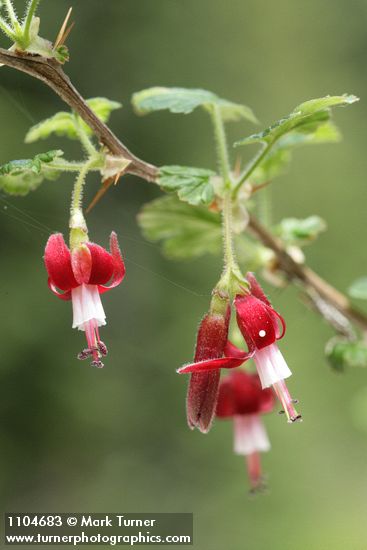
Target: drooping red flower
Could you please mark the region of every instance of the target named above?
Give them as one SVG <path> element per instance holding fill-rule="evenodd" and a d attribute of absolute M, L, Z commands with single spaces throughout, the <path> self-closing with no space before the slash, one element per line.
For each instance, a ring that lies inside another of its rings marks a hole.
<path fill-rule="evenodd" d="M 188 388 L 186 404 L 188 426 L 192 429 L 196 427 L 203 433 L 208 433 L 215 413 L 220 375 L 220 370 L 218 369 L 213 371 L 192 373 Z M 223 356 L 228 336 L 228 328 L 230 316 L 230 307 L 228 306 L 225 316 L 218 313 L 208 313 L 202 320 L 198 330 L 195 354 L 195 361 L 199 361 L 216 358 Z"/>
<path fill-rule="evenodd" d="M 252 491 L 263 488 L 263 478 L 261 470 L 260 453 L 270 450 L 270 443 L 263 423 L 261 418 L 261 414 L 272 411 L 274 404 L 274 394 L 270 388 L 262 390 L 258 374 L 249 374 L 242 370 L 233 371 L 220 382 L 219 393 L 216 412 L 217 417 L 223 419 L 232 418 L 234 425 L 234 452 L 246 457 L 247 468 Z"/>
<path fill-rule="evenodd" d="M 101 294 L 119 285 L 125 276 L 125 269 L 116 234 L 112 232 L 110 238 L 110 252 L 95 243 L 87 242 L 82 244 L 70 251 L 60 233 L 51 235 L 46 246 L 44 259 L 49 278 L 48 283 L 49 287 L 56 296 L 63 300 L 72 300 L 73 312 L 73 327 L 85 331 L 88 345 L 78 356 L 79 359 L 92 358 L 92 366 L 103 367 L 101 357 L 107 354 L 107 349 L 104 343 L 100 340 L 98 327 L 106 324 L 106 318 L 100 298 Z"/>
<path fill-rule="evenodd" d="M 201 361 L 183 366 L 178 372 L 182 373 L 199 372 L 224 368 L 234 368 L 239 366 L 250 358 L 254 359 L 263 389 L 272 386 L 281 402 L 289 421 L 294 422 L 301 419 L 294 406 L 294 401 L 290 395 L 284 380 L 292 374 L 275 342 L 284 336 L 286 327 L 284 319 L 274 310 L 255 277 L 252 273 L 248 273 L 246 277 L 250 287 L 250 293 L 236 296 L 234 301 L 237 317 L 237 323 L 240 330 L 248 347 L 247 353 L 228 342 L 226 347 L 225 356 L 219 359 Z"/>

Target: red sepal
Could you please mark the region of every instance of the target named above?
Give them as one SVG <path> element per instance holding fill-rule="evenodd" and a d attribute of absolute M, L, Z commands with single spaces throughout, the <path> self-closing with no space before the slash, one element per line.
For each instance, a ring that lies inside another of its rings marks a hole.
<path fill-rule="evenodd" d="M 94 243 L 87 243 L 87 246 L 90 252 L 91 260 L 91 268 L 89 280 L 89 284 L 93 284 L 102 285 L 106 284 L 111 278 L 114 272 L 114 261 L 112 255 L 105 249 L 99 245 Z"/>
<path fill-rule="evenodd" d="M 216 416 L 220 418 L 227 418 L 232 417 L 236 414 L 234 394 L 232 381 L 231 374 L 221 380 L 219 388 L 217 405 L 216 410 Z"/>
<path fill-rule="evenodd" d="M 218 401 L 216 413 L 218 417 L 224 418 L 237 415 L 258 414 L 271 411 L 275 401 L 273 393 L 271 389 L 262 390 L 260 381 L 257 374 L 249 374 L 242 370 L 238 370 L 227 376 L 220 384 Z"/>
<path fill-rule="evenodd" d="M 252 295 L 247 295 L 243 296 L 237 295 L 234 302 L 237 313 L 237 320 L 238 326 L 247 344 L 250 348 L 254 346 L 259 350 L 270 345 L 276 341 L 276 333 L 277 325 L 274 320 L 273 312 L 272 308 L 267 305 L 261 300 Z"/>
<path fill-rule="evenodd" d="M 112 231 L 110 238 L 110 247 L 111 255 L 113 263 L 113 271 L 111 275 L 111 280 L 107 286 L 103 283 L 98 286 L 100 293 L 103 293 L 119 285 L 122 281 L 125 275 L 125 267 L 120 250 L 116 233 Z"/>
<path fill-rule="evenodd" d="M 273 309 L 271 311 L 276 324 L 276 339 L 278 340 L 283 338 L 285 334 L 286 330 L 286 324 L 284 319 L 278 312 Z M 280 331 L 279 323 L 280 322 L 281 329 Z"/>
<path fill-rule="evenodd" d="M 241 358 L 235 357 L 226 357 L 202 361 L 189 364 L 185 365 L 177 370 L 178 374 L 183 374 L 197 372 L 205 372 L 223 368 L 228 369 L 236 368 L 249 359 L 254 355 L 254 352 L 250 352 L 248 353 L 244 353 Z"/>
<path fill-rule="evenodd" d="M 56 287 L 53 283 L 51 279 L 52 278 L 48 278 L 48 285 L 51 291 L 59 298 L 66 301 L 71 299 L 71 290 L 69 290 L 63 293 L 59 292 Z"/>
<path fill-rule="evenodd" d="M 68 291 L 78 285 L 72 270 L 70 252 L 61 233 L 57 233 L 50 236 L 46 245 L 44 259 L 46 268 L 53 285 L 61 290 Z"/>
<path fill-rule="evenodd" d="M 269 306 L 271 307 L 271 303 L 265 294 L 262 288 L 258 282 L 253 272 L 249 272 L 245 275 L 247 280 L 250 285 L 250 290 L 251 294 L 265 303 Z"/>
<path fill-rule="evenodd" d="M 225 356 L 231 357 L 235 357 L 241 359 L 246 353 L 245 351 L 241 349 L 236 346 L 230 341 L 228 340 L 226 344 L 224 352 Z M 252 347 L 249 351 L 254 351 L 253 346 Z"/>

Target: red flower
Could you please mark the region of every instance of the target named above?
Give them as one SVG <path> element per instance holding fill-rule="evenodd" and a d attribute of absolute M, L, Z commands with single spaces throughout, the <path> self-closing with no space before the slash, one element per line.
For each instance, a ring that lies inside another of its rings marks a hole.
<path fill-rule="evenodd" d="M 242 370 L 232 371 L 220 384 L 216 414 L 218 418 L 233 418 L 234 426 L 234 453 L 246 456 L 247 467 L 252 491 L 263 488 L 264 483 L 261 471 L 260 452 L 270 451 L 270 443 L 260 415 L 271 411 L 274 405 L 274 396 L 271 389 L 262 390 L 258 374 L 249 374 Z"/>
<path fill-rule="evenodd" d="M 218 369 L 213 371 L 192 373 L 189 384 L 186 404 L 188 426 L 192 429 L 197 428 L 202 432 L 206 434 L 209 430 L 215 413 L 220 375 L 220 370 Z M 202 320 L 198 331 L 195 355 L 195 361 L 217 358 L 223 355 L 228 336 L 228 329 L 230 314 L 229 306 L 225 315 L 209 313 Z"/>
<path fill-rule="evenodd" d="M 100 357 L 107 354 L 107 349 L 104 343 L 100 340 L 98 327 L 106 324 L 106 319 L 100 297 L 101 294 L 120 284 L 125 274 L 125 268 L 119 247 L 116 234 L 112 231 L 110 239 L 110 253 L 100 246 L 94 243 L 87 242 L 70 251 L 60 233 L 51 235 L 46 246 L 44 259 L 46 268 L 49 276 L 48 281 L 49 288 L 62 300 L 72 300 L 73 312 L 73 327 L 85 331 L 88 345 L 78 356 L 80 360 L 92 357 L 92 366 L 103 367 Z"/>
<path fill-rule="evenodd" d="M 225 356 L 219 359 L 201 361 L 183 366 L 178 372 L 183 373 L 208 371 L 223 368 L 234 368 L 251 358 L 254 359 L 263 388 L 273 387 L 285 410 L 288 419 L 291 423 L 302 418 L 294 408 L 294 401 L 290 396 L 284 380 L 292 374 L 275 342 L 284 336 L 286 327 L 283 319 L 272 307 L 253 274 L 248 272 L 247 279 L 250 285 L 250 293 L 236 296 L 234 302 L 237 315 L 237 323 L 248 347 L 248 352 L 239 349 L 229 342 L 226 347 Z"/>

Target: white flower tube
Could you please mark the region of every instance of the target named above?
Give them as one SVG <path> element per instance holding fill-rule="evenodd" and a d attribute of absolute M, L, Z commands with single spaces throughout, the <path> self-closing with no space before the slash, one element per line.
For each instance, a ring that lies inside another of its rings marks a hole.
<path fill-rule="evenodd" d="M 73 313 L 73 323 L 72 327 L 80 330 L 85 331 L 87 326 L 91 321 L 95 321 L 95 325 L 98 327 L 106 324 L 106 318 L 97 285 L 83 284 L 71 290 Z"/>
<path fill-rule="evenodd" d="M 271 386 L 274 384 L 291 376 L 292 373 L 276 343 L 268 346 L 261 349 L 257 349 L 253 358 L 254 359 L 263 389 Z"/>
<path fill-rule="evenodd" d="M 247 415 L 235 415 L 233 419 L 234 425 L 234 453 L 241 455 L 249 455 L 255 452 L 265 452 L 270 450 L 271 446 L 262 420 L 259 414 L 249 414 Z"/>

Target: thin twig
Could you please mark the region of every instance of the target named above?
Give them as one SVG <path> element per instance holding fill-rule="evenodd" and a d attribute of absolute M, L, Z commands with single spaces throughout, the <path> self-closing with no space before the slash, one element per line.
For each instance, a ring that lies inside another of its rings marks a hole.
<path fill-rule="evenodd" d="M 156 182 L 158 174 L 158 168 L 136 157 L 92 111 L 66 75 L 57 61 L 21 52 L 13 52 L 0 48 L 0 63 L 24 72 L 44 82 L 88 124 L 102 144 L 106 146 L 113 155 L 124 157 L 131 161 L 125 172 L 136 175 L 148 181 Z M 347 297 L 336 289 L 305 265 L 299 264 L 289 255 L 280 241 L 275 237 L 251 215 L 249 224 L 249 228 L 252 232 L 264 245 L 273 250 L 276 255 L 280 269 L 287 275 L 290 280 L 301 283 L 308 296 L 310 297 L 319 313 L 332 325 L 337 329 L 338 321 L 329 318 L 329 314 L 333 308 L 338 311 L 346 318 L 360 327 L 363 331 L 367 333 L 367 316 L 353 307 Z M 326 309 L 320 306 L 320 301 L 316 303 L 315 296 L 320 297 L 329 307 L 327 316 L 325 314 Z"/>
<path fill-rule="evenodd" d="M 314 296 L 319 296 L 328 304 L 340 312 L 345 317 L 360 327 L 363 331 L 367 331 L 367 316 L 352 306 L 348 298 L 342 293 L 336 289 L 307 266 L 303 264 L 299 264 L 288 254 L 280 240 L 273 235 L 254 217 L 250 215 L 249 228 L 254 235 L 267 247 L 274 251 L 276 255 L 279 267 L 288 277 L 292 281 L 300 282 L 310 298 L 314 301 Z M 316 303 L 315 305 L 318 310 L 330 324 L 332 324 L 329 318 L 322 313 L 322 308 Z"/>
<path fill-rule="evenodd" d="M 121 143 L 115 135 L 93 112 L 88 106 L 85 101 L 73 85 L 56 60 L 21 52 L 13 52 L 0 48 L 0 63 L 24 72 L 42 81 L 46 84 L 83 119 L 86 123 L 93 131 L 101 143 L 106 146 L 113 155 L 124 157 L 131 161 L 126 170 L 126 172 L 136 175 L 153 182 L 157 179 L 158 168 L 140 159 L 131 153 L 127 147 Z"/>

